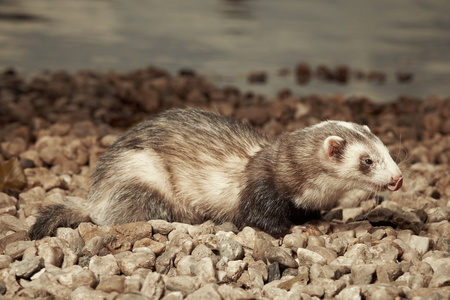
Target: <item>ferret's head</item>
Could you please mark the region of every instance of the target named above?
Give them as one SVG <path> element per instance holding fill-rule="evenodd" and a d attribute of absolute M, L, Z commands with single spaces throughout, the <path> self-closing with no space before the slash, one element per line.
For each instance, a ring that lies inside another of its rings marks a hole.
<path fill-rule="evenodd" d="M 320 128 L 322 133 L 323 147 L 319 154 L 334 171 L 342 178 L 348 180 L 349 187 L 353 186 L 357 188 L 361 188 L 370 191 L 383 191 L 387 189 L 391 191 L 395 191 L 401 188 L 403 181 L 402 173 L 399 168 L 390 155 L 388 150 L 381 140 L 370 131 L 369 127 L 347 122 L 337 121 L 328 121 L 317 124 L 313 127 Z"/>

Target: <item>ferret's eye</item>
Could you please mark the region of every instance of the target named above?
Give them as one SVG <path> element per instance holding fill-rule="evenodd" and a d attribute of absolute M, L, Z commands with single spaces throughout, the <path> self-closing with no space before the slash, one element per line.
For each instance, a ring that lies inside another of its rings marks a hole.
<path fill-rule="evenodd" d="M 365 159 L 365 161 L 364 162 L 369 165 L 373 164 L 373 161 L 370 159 Z"/>

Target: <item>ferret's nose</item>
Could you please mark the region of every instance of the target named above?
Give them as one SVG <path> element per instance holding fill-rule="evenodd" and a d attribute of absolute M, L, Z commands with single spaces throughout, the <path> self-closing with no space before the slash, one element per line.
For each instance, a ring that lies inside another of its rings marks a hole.
<path fill-rule="evenodd" d="M 392 191 L 396 191 L 402 187 L 403 179 L 404 178 L 400 175 L 401 176 L 391 177 L 391 182 L 387 187 L 388 189 Z"/>

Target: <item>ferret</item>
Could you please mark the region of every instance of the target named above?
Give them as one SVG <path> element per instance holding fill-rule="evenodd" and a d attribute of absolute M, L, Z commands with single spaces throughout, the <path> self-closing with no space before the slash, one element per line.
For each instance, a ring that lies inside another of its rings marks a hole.
<path fill-rule="evenodd" d="M 372 192 L 388 190 L 395 191 L 401 187 L 403 180 L 402 173 L 379 138 L 373 134 L 367 126 L 341 121 L 325 121 L 310 127 L 282 134 L 272 139 L 255 130 L 245 122 L 196 109 L 172 109 L 155 116 L 139 124 L 120 137 L 100 159 L 92 176 L 92 186 L 85 205 L 70 202 L 52 205 L 41 212 L 29 233 L 32 240 L 55 234 L 57 228 L 63 226 L 76 227 L 79 223 L 90 220 L 99 225 L 109 225 L 156 219 L 194 224 L 212 220 L 218 224 L 229 221 L 241 228 L 248 226 L 256 227 L 274 236 L 279 236 L 290 231 L 292 226 L 320 216 L 320 210 L 329 209 L 346 192 L 356 189 Z"/>

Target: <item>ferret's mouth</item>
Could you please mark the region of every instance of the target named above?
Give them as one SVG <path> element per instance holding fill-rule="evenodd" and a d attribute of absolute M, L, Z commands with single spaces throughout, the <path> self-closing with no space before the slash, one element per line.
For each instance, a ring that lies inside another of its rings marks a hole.
<path fill-rule="evenodd" d="M 378 184 L 370 183 L 370 185 L 374 191 L 387 191 L 385 190 L 395 191 L 399 190 L 402 186 L 403 180 L 403 178 L 400 178 L 398 181 L 389 183 L 390 184 L 382 185 Z"/>

